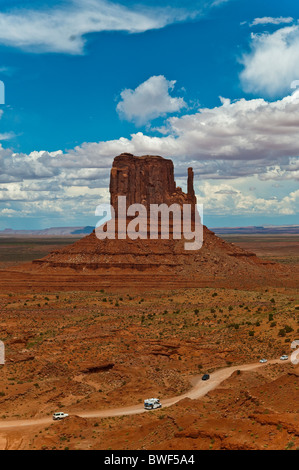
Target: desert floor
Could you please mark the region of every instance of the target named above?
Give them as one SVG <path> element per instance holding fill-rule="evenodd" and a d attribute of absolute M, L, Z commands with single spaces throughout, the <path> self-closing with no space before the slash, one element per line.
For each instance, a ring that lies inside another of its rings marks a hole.
<path fill-rule="evenodd" d="M 6 365 L 0 367 L 0 425 L 13 420 L 46 419 L 47 424 L 40 423 L 24 428 L 0 429 L 0 448 L 6 449 L 299 449 L 299 368 L 289 363 L 270 364 L 258 369 L 242 370 L 241 365 L 258 362 L 260 358 L 277 359 L 282 354 L 291 354 L 291 342 L 299 338 L 299 293 L 295 288 L 261 286 L 251 290 L 210 287 L 158 290 L 125 289 L 120 286 L 108 289 L 81 290 L 79 285 L 75 290 L 48 290 L 15 289 L 12 275 L 11 285 L 0 283 L 0 338 L 6 345 Z M 199 399 L 184 398 L 170 407 L 134 415 L 105 418 L 82 418 L 77 415 L 90 412 L 140 405 L 146 397 L 158 396 L 162 401 L 188 392 L 205 372 L 211 373 L 231 366 L 239 366 L 218 386 Z M 299 236 L 226 236 L 224 238 L 267 259 L 291 266 L 297 277 L 299 263 Z M 74 239 L 2 239 L 0 243 L 0 269 L 5 270 L 19 263 L 42 257 L 52 250 L 74 241 Z M 71 415 L 63 422 L 47 422 L 54 411 L 63 411 Z"/>

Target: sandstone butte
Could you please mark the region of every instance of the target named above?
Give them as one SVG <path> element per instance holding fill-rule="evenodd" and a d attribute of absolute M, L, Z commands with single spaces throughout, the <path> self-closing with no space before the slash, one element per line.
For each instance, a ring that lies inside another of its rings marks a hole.
<path fill-rule="evenodd" d="M 288 284 L 292 285 L 292 281 L 288 268 L 259 258 L 254 253 L 248 252 L 233 244 L 225 242 L 204 226 L 203 231 L 204 239 L 202 249 L 195 251 L 185 251 L 184 240 L 140 239 L 135 240 L 125 239 L 111 239 L 99 240 L 94 232 L 73 244 L 52 252 L 44 258 L 16 269 L 28 273 L 38 273 L 41 278 L 47 274 L 53 280 L 55 276 L 74 275 L 84 284 L 83 276 L 90 275 L 90 282 L 101 285 L 120 287 L 126 285 L 147 285 L 151 287 L 192 287 L 215 286 L 232 288 L 268 285 L 284 286 Z M 193 168 L 188 168 L 187 194 L 181 188 L 176 186 L 174 175 L 174 166 L 172 161 L 159 156 L 144 156 L 138 157 L 125 153 L 115 157 L 111 171 L 110 184 L 111 205 L 116 208 L 117 196 L 127 196 L 127 204 L 140 203 L 147 207 L 151 204 L 197 204 L 193 184 Z"/>

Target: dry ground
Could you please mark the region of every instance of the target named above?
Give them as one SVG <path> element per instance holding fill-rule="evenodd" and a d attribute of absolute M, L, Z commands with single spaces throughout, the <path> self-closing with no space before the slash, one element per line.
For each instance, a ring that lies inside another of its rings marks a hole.
<path fill-rule="evenodd" d="M 73 415 L 68 420 L 45 427 L 30 428 L 25 430 L 0 432 L 0 448 L 51 449 L 185 449 L 294 449 L 299 447 L 298 369 L 290 364 L 269 365 L 262 371 L 236 373 L 217 389 L 201 400 L 187 400 L 167 409 L 129 417 L 85 420 L 74 416 L 80 411 L 120 407 L 137 403 L 150 396 L 168 397 L 180 394 L 188 389 L 195 376 L 229 365 L 253 362 L 263 357 L 276 358 L 285 353 L 290 354 L 290 343 L 299 337 L 299 300 L 298 289 L 265 287 L 249 291 L 218 288 L 201 288 L 138 292 L 110 290 L 61 292 L 16 292 L 12 289 L 0 292 L 0 338 L 6 345 L 6 365 L 0 368 L 0 420 L 47 416 L 60 409 Z M 288 250 L 289 239 L 278 242 L 283 244 L 282 253 L 277 248 L 277 240 L 272 242 L 255 239 L 241 241 L 242 247 L 256 251 L 265 247 L 263 256 L 296 266 L 293 238 Z M 0 239 L 0 263 L 6 249 Z"/>

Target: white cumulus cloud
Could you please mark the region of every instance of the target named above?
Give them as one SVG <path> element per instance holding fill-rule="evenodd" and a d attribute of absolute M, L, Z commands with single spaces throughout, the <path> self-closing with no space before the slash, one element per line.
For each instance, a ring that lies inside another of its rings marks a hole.
<path fill-rule="evenodd" d="M 122 137 L 116 140 L 85 143 L 66 152 L 59 151 L 55 152 L 38 151 L 27 154 L 15 153 L 0 146 L 0 209 L 20 211 L 20 215 L 67 214 L 68 220 L 77 215 L 93 216 L 94 208 L 102 198 L 109 202 L 108 192 L 110 169 L 114 157 L 124 151 L 137 155 L 152 154 L 173 158 L 178 184 L 185 184 L 187 168 L 191 165 L 195 170 L 197 186 L 209 214 L 216 210 L 223 213 L 246 214 L 298 214 L 299 196 L 298 186 L 299 176 L 299 89 L 292 94 L 274 102 L 258 99 L 248 100 L 242 99 L 234 101 L 222 98 L 218 107 L 200 109 L 195 113 L 166 119 L 163 135 L 147 135 L 141 132 L 135 133 L 129 138 Z M 273 190 L 272 183 L 281 183 L 282 188 Z"/>
<path fill-rule="evenodd" d="M 162 135 L 148 135 L 142 132 L 138 132 L 130 136 L 108 141 L 86 142 L 66 152 L 59 151 L 50 153 L 45 151 L 35 152 L 28 154 L 16 154 L 0 146 L 0 183 L 28 180 L 46 180 L 50 178 L 60 178 L 63 172 L 62 182 L 77 180 L 81 184 L 109 178 L 109 172 L 113 158 L 119 154 L 125 152 L 137 155 L 152 154 L 173 158 L 176 162 L 178 171 L 184 174 L 186 166 L 194 166 L 198 173 L 210 178 L 231 178 L 256 174 L 275 179 L 298 179 L 298 168 L 299 145 L 298 135 L 299 123 L 299 89 L 294 93 L 274 102 L 258 99 L 247 100 L 241 99 L 234 101 L 222 98 L 219 106 L 212 108 L 201 108 L 196 113 L 167 118 Z"/>
<path fill-rule="evenodd" d="M 173 158 L 178 172 L 184 174 L 187 165 L 193 166 L 197 173 L 209 178 L 231 178 L 255 174 L 271 176 L 275 179 L 297 179 L 299 147 L 298 135 L 299 121 L 299 89 L 292 94 L 274 102 L 259 99 L 247 100 L 243 99 L 232 101 L 222 98 L 220 106 L 213 108 L 203 108 L 192 114 L 168 118 L 161 136 L 153 136 L 138 132 L 127 138 L 123 137 L 108 141 L 85 143 L 64 154 L 49 158 L 47 153 L 38 160 L 53 171 L 58 171 L 62 168 L 78 171 L 82 168 L 97 168 L 101 175 L 108 172 L 114 156 L 124 152 L 137 155 L 152 154 Z M 89 184 L 95 173 L 80 173 L 80 180 L 88 178 Z M 277 165 L 281 171 L 273 170 Z"/>
<path fill-rule="evenodd" d="M 173 90 L 177 81 L 173 80 L 169 81 L 162 75 L 159 76 L 153 76 L 138 86 L 135 90 L 127 89 L 121 92 L 121 100 L 117 106 L 117 110 L 120 116 L 126 120 L 135 122 L 138 124 L 143 124 L 155 118 L 179 111 L 187 105 L 182 97 L 172 97 L 168 92 Z"/>
<path fill-rule="evenodd" d="M 244 67 L 240 77 L 244 89 L 248 92 L 259 93 L 263 93 L 269 96 L 277 96 L 289 89 L 293 81 L 299 79 L 299 24 L 278 29 L 275 33 L 251 34 L 251 52 L 243 56 L 242 60 Z"/>
<path fill-rule="evenodd" d="M 225 214 L 238 215 L 260 215 L 258 214 L 268 215 L 272 214 L 279 215 L 293 215 L 299 212 L 299 190 L 290 192 L 281 198 L 274 196 L 266 198 L 248 191 L 237 189 L 233 186 L 228 184 L 216 184 L 212 182 L 206 181 L 200 185 L 200 194 L 198 198 L 199 202 L 204 204 L 204 210 L 210 214 L 219 215 Z"/>

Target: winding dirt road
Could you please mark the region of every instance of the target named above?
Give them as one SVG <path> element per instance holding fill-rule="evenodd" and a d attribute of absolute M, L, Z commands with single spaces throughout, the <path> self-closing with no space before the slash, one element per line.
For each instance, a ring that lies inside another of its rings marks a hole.
<path fill-rule="evenodd" d="M 269 364 L 276 364 L 282 362 L 279 360 L 269 360 L 266 364 L 254 363 L 238 366 L 234 366 L 221 369 L 213 373 L 208 381 L 203 381 L 199 377 L 194 386 L 187 392 L 182 395 L 176 397 L 165 399 L 162 401 L 163 408 L 171 406 L 183 399 L 187 398 L 194 399 L 198 399 L 203 397 L 209 392 L 217 387 L 224 381 L 230 377 L 236 370 L 247 371 L 258 369 L 264 367 Z M 104 418 L 138 414 L 146 412 L 142 404 L 127 407 L 102 410 L 98 410 L 86 412 L 74 411 L 71 414 L 84 418 Z M 53 423 L 52 417 L 47 417 L 45 418 L 37 418 L 22 420 L 4 421 L 0 421 L 0 430 L 11 429 L 15 428 L 20 430 L 20 428 L 39 425 L 41 426 Z M 289 362 L 290 360 L 284 362 Z"/>

